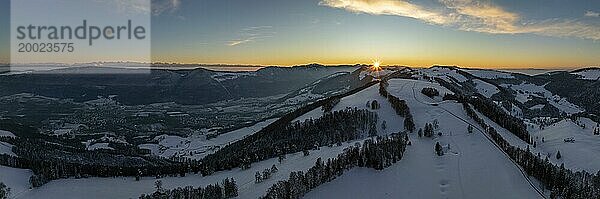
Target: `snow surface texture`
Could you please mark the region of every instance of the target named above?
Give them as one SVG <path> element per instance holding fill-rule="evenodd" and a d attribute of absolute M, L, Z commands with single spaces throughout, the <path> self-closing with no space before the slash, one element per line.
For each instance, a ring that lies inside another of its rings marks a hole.
<path fill-rule="evenodd" d="M 17 155 L 13 153 L 12 150 L 13 145 L 10 144 L 5 142 L 0 142 L 0 154 L 5 154 L 13 156 L 15 156 Z"/>
<path fill-rule="evenodd" d="M 476 85 L 476 89 L 477 89 L 479 93 L 488 98 L 489 98 L 493 95 L 500 92 L 500 90 L 495 86 L 491 84 L 478 79 L 474 79 L 473 81 Z"/>
<path fill-rule="evenodd" d="M 546 106 L 542 104 L 537 104 L 539 105 L 535 105 L 529 108 L 529 109 L 533 110 L 537 110 L 542 109 Z"/>
<path fill-rule="evenodd" d="M 535 133 L 538 148 L 545 153 L 541 154 L 551 154 L 549 158 L 559 165 L 564 162 L 566 168 L 569 168 L 577 171 L 580 170 L 585 170 L 592 173 L 596 173 L 600 168 L 600 140 L 600 136 L 594 135 L 592 134 L 597 125 L 598 124 L 587 118 L 581 118 L 579 121 L 579 125 L 569 119 L 563 120 L 551 125 L 540 131 Z M 556 160 L 556 155 L 557 151 L 560 151 L 562 157 L 560 160 Z M 564 142 L 568 138 L 574 138 L 575 142 Z M 540 142 L 543 137 L 545 142 Z M 585 128 L 581 127 L 585 124 Z"/>
<path fill-rule="evenodd" d="M 519 102 L 524 103 L 530 100 L 532 96 L 548 99 L 546 100 L 553 106 L 557 108 L 561 111 L 570 114 L 578 113 L 583 111 L 581 108 L 574 104 L 570 103 L 567 99 L 554 94 L 544 88 L 544 86 L 539 86 L 534 84 L 528 83 L 522 83 L 518 85 L 509 84 L 505 84 L 499 85 L 503 87 L 511 89 L 516 91 L 516 98 Z"/>
<path fill-rule="evenodd" d="M 151 154 L 167 158 L 174 157 L 185 157 L 193 159 L 200 159 L 209 154 L 215 152 L 222 147 L 257 132 L 268 125 L 277 120 L 277 118 L 273 118 L 256 124 L 252 126 L 243 128 L 226 133 L 209 140 L 208 141 L 204 135 L 193 136 L 185 138 L 177 136 L 167 135 L 159 135 L 153 139 L 159 143 L 157 144 L 142 144 L 137 147 L 150 150 Z"/>
<path fill-rule="evenodd" d="M 13 156 L 15 156 L 17 155 L 13 153 L 12 150 L 13 145 L 10 144 L 5 142 L 0 142 L 0 154 L 5 154 Z M 0 137 L 10 137 L 15 138 L 16 136 L 12 133 L 8 131 L 0 130 Z"/>
<path fill-rule="evenodd" d="M 464 112 L 460 104 L 452 102 L 444 102 L 440 103 L 425 96 L 418 92 L 424 87 L 434 87 L 442 93 L 451 92 L 436 84 L 420 81 L 394 79 L 389 81 L 390 85 L 388 90 L 391 94 L 407 101 L 413 115 L 417 128 L 422 128 L 426 123 L 430 123 L 436 118 L 441 126 L 435 132 L 441 132 L 444 136 L 433 138 L 419 138 L 415 133 L 409 134 L 412 145 L 408 147 L 404 157 L 401 161 L 381 171 L 364 168 L 353 169 L 335 180 L 319 187 L 307 194 L 306 198 L 454 198 L 540 198 L 536 191 L 531 187 L 515 165 L 500 151 L 479 132 L 468 134 L 466 121 L 475 124 Z M 435 155 L 434 146 L 437 141 L 445 147 L 445 155 L 440 157 Z M 387 118 L 395 123 L 400 121 Z M 432 106 L 436 102 L 439 106 Z"/>
<path fill-rule="evenodd" d="M 600 69 L 587 69 L 589 70 L 584 70 L 579 72 L 573 73 L 571 74 L 575 74 L 580 76 L 580 79 L 593 80 L 600 80 Z"/>
<path fill-rule="evenodd" d="M 523 149 L 529 146 L 531 151 L 535 154 L 540 153 L 541 157 L 548 156 L 552 164 L 559 165 L 564 163 L 566 168 L 577 171 L 584 170 L 595 174 L 600 168 L 600 156 L 596 155 L 600 152 L 600 136 L 593 135 L 593 132 L 596 127 L 596 123 L 587 118 L 580 119 L 580 125 L 585 124 L 586 128 L 584 129 L 579 125 L 567 119 L 551 125 L 543 129 L 535 128 L 527 128 L 533 137 L 534 136 L 537 147 L 534 148 L 507 130 L 501 127 L 480 113 L 477 114 L 494 128 L 512 145 Z M 559 149 L 561 152 L 562 158 L 559 160 L 556 159 L 556 154 Z M 576 142 L 565 142 L 564 138 L 574 138 Z M 541 142 L 543 137 L 545 142 Z"/>
<path fill-rule="evenodd" d="M 493 70 L 473 69 L 463 69 L 463 71 L 465 71 L 477 77 L 487 79 L 497 79 L 501 78 L 506 79 L 513 79 L 515 78 L 512 74 L 505 72 Z"/>
<path fill-rule="evenodd" d="M 6 185 L 11 189 L 11 193 L 10 197 L 19 198 L 25 192 L 29 191 L 30 186 L 29 181 L 29 177 L 33 174 L 31 170 L 25 169 L 21 169 L 8 167 L 4 166 L 0 166 L 0 182 L 2 182 Z"/>
<path fill-rule="evenodd" d="M 0 137 L 10 137 L 15 138 L 16 136 L 12 133 L 8 131 L 2 130 L 0 130 Z"/>

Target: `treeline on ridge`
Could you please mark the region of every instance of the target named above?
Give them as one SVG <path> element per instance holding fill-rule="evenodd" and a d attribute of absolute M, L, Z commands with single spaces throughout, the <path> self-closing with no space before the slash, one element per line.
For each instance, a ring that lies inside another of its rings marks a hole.
<path fill-rule="evenodd" d="M 492 127 L 485 123 L 483 119 L 478 116 L 468 103 L 463 102 L 463 107 L 469 116 L 475 120 L 479 125 L 483 127 L 500 149 L 504 151 L 515 162 L 524 169 L 527 174 L 534 177 L 542 183 L 545 188 L 551 191 L 550 198 L 588 199 L 589 198 L 600 198 L 600 172 L 593 174 L 586 171 L 579 171 L 575 172 L 564 167 L 564 163 L 559 166 L 552 164 L 546 156 L 543 160 L 540 153 L 534 154 L 531 152 L 529 146 L 525 149 L 513 146 L 507 141 Z"/>
<path fill-rule="evenodd" d="M 248 168 L 251 163 L 283 155 L 311 149 L 352 140 L 359 138 L 363 136 L 362 132 L 368 132 L 376 129 L 377 115 L 371 111 L 354 108 L 355 109 L 346 109 L 325 114 L 321 117 L 317 119 L 309 119 L 303 122 L 295 122 L 279 128 L 260 131 L 244 139 L 231 144 L 214 153 L 207 156 L 202 160 L 201 173 L 204 175 L 208 175 L 216 171 L 227 170 L 237 167 Z"/>
<path fill-rule="evenodd" d="M 466 102 L 472 104 L 475 108 L 478 111 L 502 127 L 508 130 L 522 140 L 530 144 L 534 143 L 527 129 L 527 127 L 523 121 L 509 114 L 499 106 L 491 100 L 477 93 L 472 96 L 466 96 L 460 93 L 464 93 L 453 86 L 442 79 L 436 78 L 436 79 L 440 85 L 444 86 L 456 94 L 447 94 L 442 98 L 445 100 L 456 100 L 463 103 Z"/>
<path fill-rule="evenodd" d="M 407 104 L 405 100 L 402 100 L 397 97 L 390 94 L 389 93 L 386 88 L 387 88 L 388 84 L 385 80 L 380 83 L 379 91 L 380 95 L 386 98 L 389 102 L 397 114 L 405 118 L 404 122 L 404 126 L 406 130 L 412 132 L 415 130 L 416 126 L 414 122 L 413 117 Z"/>
<path fill-rule="evenodd" d="M 238 187 L 236 181 L 232 178 L 226 178 L 220 183 L 210 184 L 204 187 L 200 187 L 194 188 L 193 186 L 179 187 L 172 189 L 166 189 L 162 188 L 162 181 L 156 181 L 155 184 L 156 191 L 151 194 L 142 194 L 138 199 L 222 199 L 233 198 L 238 196 Z"/>

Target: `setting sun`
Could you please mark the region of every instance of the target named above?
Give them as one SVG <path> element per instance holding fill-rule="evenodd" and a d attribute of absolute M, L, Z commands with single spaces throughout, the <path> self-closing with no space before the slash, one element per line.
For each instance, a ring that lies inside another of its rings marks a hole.
<path fill-rule="evenodd" d="M 374 71 L 380 71 L 381 69 L 381 62 L 379 61 L 374 61 L 373 65 L 371 69 Z"/>

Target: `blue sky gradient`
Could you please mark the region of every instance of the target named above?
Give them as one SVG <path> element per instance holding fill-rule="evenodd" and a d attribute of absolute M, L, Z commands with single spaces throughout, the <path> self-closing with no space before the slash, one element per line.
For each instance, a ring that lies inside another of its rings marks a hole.
<path fill-rule="evenodd" d="M 418 0 L 411 1 L 395 0 L 223 0 L 152 0 L 152 61 L 188 63 L 209 63 L 275 65 L 292 65 L 309 63 L 338 64 L 368 63 L 379 59 L 385 64 L 419 66 L 427 66 L 438 64 L 486 68 L 554 68 L 600 66 L 600 1 L 578 0 Z M 2 0 L 0 6 L 3 10 L 0 25 L 6 28 L 8 1 Z M 0 32 L 2 46 L 6 45 L 7 29 L 3 28 Z"/>

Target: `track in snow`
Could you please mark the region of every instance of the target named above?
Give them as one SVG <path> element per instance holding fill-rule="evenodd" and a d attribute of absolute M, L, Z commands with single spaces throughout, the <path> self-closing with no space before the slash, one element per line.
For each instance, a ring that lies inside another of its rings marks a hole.
<path fill-rule="evenodd" d="M 546 198 L 546 196 L 532 181 L 520 165 L 519 165 L 499 146 L 484 131 L 480 129 L 479 125 L 471 123 L 448 110 L 443 107 L 439 106 L 435 107 L 443 110 L 451 115 L 467 124 L 472 126 L 479 132 L 500 151 L 516 166 L 524 178 L 530 185 L 542 198 Z M 416 90 L 415 92 L 416 83 L 414 81 L 412 89 L 414 99 L 418 102 L 424 104 L 429 105 L 433 105 L 433 103 L 427 103 L 420 100 L 416 97 Z M 458 160 L 459 164 L 460 165 L 460 155 Z M 459 178 L 460 176 L 460 167 L 459 168 Z M 463 181 L 461 179 L 460 182 L 462 182 Z M 459 146 L 455 144 L 457 147 Z"/>

